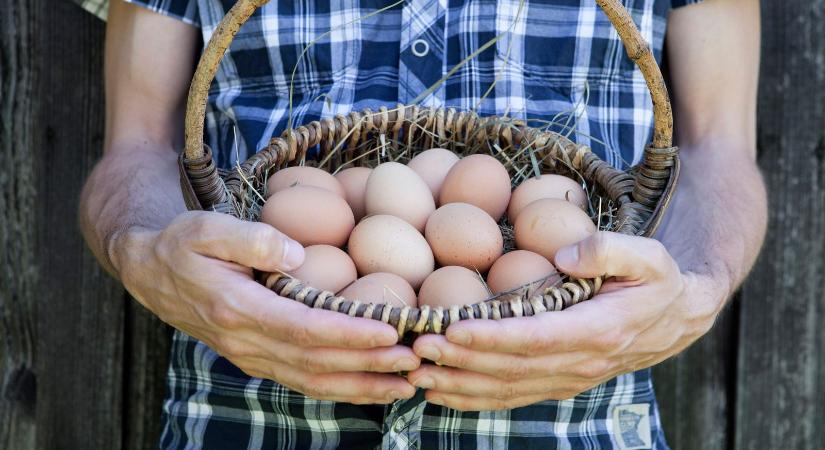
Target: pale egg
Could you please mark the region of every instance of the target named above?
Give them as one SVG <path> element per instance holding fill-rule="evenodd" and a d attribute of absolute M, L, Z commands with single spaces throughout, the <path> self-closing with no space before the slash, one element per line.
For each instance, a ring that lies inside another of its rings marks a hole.
<path fill-rule="evenodd" d="M 345 199 L 352 209 L 356 222 L 360 221 L 366 214 L 365 200 L 365 196 L 367 180 L 373 170 L 365 167 L 353 167 L 341 171 L 334 176 L 343 187 L 345 194 Z"/>
<path fill-rule="evenodd" d="M 435 271 L 425 280 L 420 289 L 418 299 L 419 305 L 441 306 L 447 308 L 455 305 L 462 306 L 477 303 L 490 297 L 489 292 L 481 278 L 477 273 L 463 267 L 455 266 L 446 266 Z"/>
<path fill-rule="evenodd" d="M 350 257 L 339 248 L 328 245 L 314 245 L 305 248 L 305 259 L 303 264 L 297 269 L 290 272 L 291 276 L 302 281 L 307 285 L 317 289 L 321 289 L 335 293 L 357 280 L 357 273 L 355 265 Z"/>
<path fill-rule="evenodd" d="M 333 192 L 343 198 L 345 194 L 344 188 L 338 180 L 329 173 L 321 169 L 305 166 L 295 166 L 281 169 L 270 175 L 267 181 L 267 195 L 270 196 L 278 192 L 292 187 L 301 186 L 312 186 L 324 189 Z"/>
<path fill-rule="evenodd" d="M 544 257 L 536 253 L 525 250 L 516 250 L 507 253 L 500 257 L 492 266 L 487 275 L 486 281 L 491 291 L 496 294 L 515 290 L 519 288 L 526 287 L 530 296 L 556 283 L 560 278 L 553 264 Z"/>
<path fill-rule="evenodd" d="M 537 200 L 547 198 L 551 198 L 569 201 L 586 211 L 587 201 L 587 197 L 586 193 L 580 184 L 574 180 L 564 176 L 552 174 L 545 174 L 538 178 L 532 177 L 526 180 L 515 189 L 511 197 L 507 212 L 510 222 L 514 223 L 519 212 L 530 203 Z"/>
<path fill-rule="evenodd" d="M 438 199 L 444 180 L 452 167 L 459 161 L 459 157 L 453 152 L 449 150 L 440 148 L 435 148 L 421 152 L 410 160 L 407 165 L 417 173 L 425 182 L 431 190 L 434 199 Z"/>
<path fill-rule="evenodd" d="M 535 252 L 553 262 L 556 252 L 561 248 L 579 242 L 596 232 L 596 226 L 587 214 L 577 206 L 565 200 L 551 199 L 542 199 L 533 202 L 526 206 L 517 217 L 514 227 L 515 240 L 518 248 Z"/>
<path fill-rule="evenodd" d="M 409 306 L 413 307 L 417 306 L 416 295 L 412 287 L 404 279 L 397 275 L 389 273 L 381 273 L 379 272 L 370 274 L 358 279 L 354 282 L 339 292 L 338 295 L 353 301 L 357 300 L 366 303 L 385 303 L 397 306 Z"/>
<path fill-rule="evenodd" d="M 328 190 L 312 186 L 296 186 L 276 193 L 267 200 L 261 212 L 261 221 L 271 225 L 283 233 L 305 246 L 324 244 L 340 247 L 344 245 L 355 224 L 353 214 L 349 206 L 343 198 Z"/>
<path fill-rule="evenodd" d="M 361 276 L 378 272 L 389 272 L 400 276 L 416 289 L 420 286 L 423 281 L 434 269 L 434 256 L 425 238 L 411 225 L 398 217 L 387 215 L 366 216 L 353 230 L 349 239 L 348 250 Z"/>
<path fill-rule="evenodd" d="M 399 218 L 410 224 L 418 230 L 423 231 L 428 217 L 435 209 L 435 203 L 429 188 L 417 173 L 410 168 L 400 163 L 388 162 L 378 166 L 373 170 L 368 179 L 365 196 L 366 214 L 371 215 L 391 215 Z"/>
<path fill-rule="evenodd" d="M 441 207 L 430 216 L 426 226 L 425 235 L 437 262 L 443 266 L 461 266 L 484 273 L 503 252 L 503 238 L 498 224 L 483 210 L 475 206 L 465 203 L 451 203 Z"/>
<path fill-rule="evenodd" d="M 482 154 L 475 154 L 463 158 L 453 166 L 443 183 L 439 198 L 439 205 L 445 205 L 451 203 L 467 203 L 477 206 L 489 214 L 497 222 L 502 216 L 507 208 L 511 193 L 511 181 L 506 169 L 498 160 L 491 156 Z"/>

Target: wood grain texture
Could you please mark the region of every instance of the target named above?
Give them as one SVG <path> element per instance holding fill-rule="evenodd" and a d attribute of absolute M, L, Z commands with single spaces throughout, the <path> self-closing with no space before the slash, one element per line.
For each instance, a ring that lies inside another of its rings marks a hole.
<path fill-rule="evenodd" d="M 165 385 L 172 335 L 172 329 L 163 323 L 133 299 L 129 299 L 129 303 L 126 312 L 126 356 L 124 360 L 125 378 L 124 382 L 125 394 L 123 407 L 124 415 L 123 424 L 124 450 L 156 450 L 160 439 L 162 403 L 165 393 Z"/>
<path fill-rule="evenodd" d="M 38 59 L 36 66 L 40 76 L 35 97 L 39 104 L 34 116 L 33 145 L 26 151 L 41 164 L 37 178 L 37 223 L 42 279 L 36 300 L 38 304 L 38 361 L 37 447 L 46 449 L 59 448 L 116 449 L 121 447 L 123 374 L 123 342 L 124 294 L 118 283 L 104 273 L 82 240 L 77 223 L 78 200 L 82 185 L 101 152 L 103 135 L 102 46 L 104 35 L 104 24 L 68 1 L 20 0 L 37 6 L 35 20 L 40 26 Z"/>
<path fill-rule="evenodd" d="M 653 368 L 653 380 L 660 409 L 662 424 L 668 443 L 675 450 L 723 450 L 729 448 L 732 438 L 730 431 L 732 427 L 731 412 L 733 408 L 728 395 L 735 381 L 734 365 L 735 353 L 735 318 L 737 311 L 735 299 L 721 314 L 712 330 L 681 354 Z"/>
<path fill-rule="evenodd" d="M 759 160 L 768 187 L 770 219 L 766 244 L 755 270 L 743 288 L 737 387 L 736 449 L 820 449 L 825 441 L 825 340 L 825 289 L 822 282 L 825 269 L 825 88 L 825 1 L 790 0 L 781 2 L 763 2 L 763 59 L 760 88 L 759 125 Z"/>
<path fill-rule="evenodd" d="M 37 57 L 39 28 L 30 2 L 15 0 L 0 0 L 0 79 L 0 159 L 3 163 L 0 172 L 0 448 L 31 448 L 34 444 L 37 429 L 35 420 L 37 380 L 34 370 L 36 355 L 37 290 L 40 279 L 36 248 L 35 217 L 38 209 L 35 184 L 36 162 L 29 153 L 36 124 L 33 120 L 36 103 L 32 97 L 37 77 L 33 62 Z"/>

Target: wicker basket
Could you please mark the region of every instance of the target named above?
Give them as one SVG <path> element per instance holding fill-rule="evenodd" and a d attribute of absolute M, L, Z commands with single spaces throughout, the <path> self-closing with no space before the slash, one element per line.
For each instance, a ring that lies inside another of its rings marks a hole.
<path fill-rule="evenodd" d="M 648 44 L 644 41 L 626 9 L 616 0 L 597 0 L 624 42 L 629 55 L 642 71 L 652 95 L 655 119 L 653 141 L 646 149 L 641 164 L 627 172 L 619 171 L 600 159 L 585 146 L 578 145 L 563 135 L 524 125 L 521 121 L 498 117 L 479 117 L 473 113 L 405 105 L 373 112 L 368 110 L 314 122 L 287 131 L 233 171 L 218 171 L 214 165 L 211 151 L 203 142 L 204 117 L 209 87 L 224 53 L 242 24 L 267 0 L 239 0 L 227 14 L 208 43 L 195 73 L 188 99 L 185 150 L 180 159 L 181 183 L 187 206 L 193 210 L 215 210 L 248 220 L 256 220 L 261 205 L 252 190 L 264 189 L 267 176 L 281 168 L 302 163 L 309 149 L 320 146 L 320 168 L 332 171 L 347 165 L 373 166 L 382 160 L 407 158 L 432 146 L 447 148 L 460 153 L 486 151 L 512 165 L 511 157 L 528 158 L 544 173 L 557 173 L 584 181 L 593 200 L 608 205 L 614 220 L 602 228 L 633 235 L 650 236 L 655 232 L 672 197 L 679 174 L 678 149 L 672 145 L 672 113 L 665 83 Z M 528 294 L 529 289 L 521 289 L 474 304 L 450 309 L 403 307 L 353 301 L 314 288 L 282 274 L 259 274 L 259 280 L 278 294 L 309 306 L 382 321 L 395 327 L 401 337 L 426 333 L 443 333 L 450 324 L 464 319 L 500 319 L 560 310 L 590 298 L 599 291 L 603 279 L 576 279 L 565 276 L 561 282 L 541 292 Z"/>

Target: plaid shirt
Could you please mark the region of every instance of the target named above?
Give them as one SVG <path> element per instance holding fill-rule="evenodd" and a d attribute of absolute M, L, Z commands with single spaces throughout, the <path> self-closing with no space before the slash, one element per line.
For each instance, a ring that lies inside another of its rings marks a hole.
<path fill-rule="evenodd" d="M 206 136 L 220 166 L 229 167 L 282 132 L 287 124 L 291 72 L 297 66 L 293 88 L 295 125 L 353 110 L 410 102 L 469 55 L 498 34 L 502 38 L 455 73 L 421 104 L 476 110 L 483 115 L 504 114 L 550 123 L 559 132 L 575 128 L 575 137 L 618 168 L 638 160 L 652 133 L 652 105 L 644 82 L 610 24 L 592 0 L 526 0 L 519 14 L 519 0 L 410 0 L 361 21 L 355 19 L 391 4 L 393 0 L 272 0 L 241 29 L 220 66 L 208 100 Z M 313 400 L 270 381 L 250 378 L 202 343 L 176 331 L 168 376 L 168 397 L 164 404 L 162 448 L 319 448 L 446 449 L 463 448 L 508 449 L 533 448 L 667 448 L 661 428 L 649 370 L 622 375 L 571 400 L 545 402 L 508 411 L 460 412 L 424 402 L 421 390 L 415 398 L 385 406 L 361 406 Z M 206 42 L 233 1 L 229 0 L 127 0 L 201 28 Z M 698 0 L 624 0 L 638 25 L 660 59 L 669 9 Z M 96 14 L 105 16 L 105 0 L 77 0 Z M 302 60 L 298 58 L 305 47 L 330 29 L 330 35 L 314 43 Z M 239 155 L 234 152 L 234 129 L 238 129 Z"/>

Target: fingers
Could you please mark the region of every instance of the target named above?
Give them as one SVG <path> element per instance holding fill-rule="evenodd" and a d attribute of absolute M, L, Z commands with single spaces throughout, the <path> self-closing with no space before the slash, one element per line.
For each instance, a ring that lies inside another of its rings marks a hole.
<path fill-rule="evenodd" d="M 492 353 L 469 349 L 451 343 L 441 336 L 433 335 L 426 335 L 418 338 L 413 345 L 413 349 L 417 355 L 424 359 L 446 366 L 466 369 L 504 379 L 520 379 L 526 377 L 534 377 L 546 375 L 546 372 L 529 358 L 514 354 Z M 424 384 L 417 387 L 428 388 Z"/>
<path fill-rule="evenodd" d="M 345 401 L 352 403 L 388 403 L 398 399 L 408 399 L 415 395 L 415 388 L 404 378 L 396 375 L 367 373 L 345 373 L 309 374 L 285 364 L 273 363 L 265 359 L 255 358 L 243 358 L 233 362 L 246 373 L 252 376 L 273 380 L 291 389 L 317 400 Z"/>
<path fill-rule="evenodd" d="M 554 264 L 563 272 L 579 278 L 590 278 L 605 275 L 612 277 L 628 278 L 642 282 L 667 276 L 678 270 L 675 262 L 661 243 L 653 239 L 610 232 L 597 232 L 579 243 L 563 248 L 556 254 Z"/>
<path fill-rule="evenodd" d="M 613 367 L 606 360 L 586 351 L 565 352 L 527 356 L 516 354 L 481 352 L 453 344 L 438 336 L 423 336 L 415 342 L 413 349 L 420 357 L 448 367 L 465 369 L 494 377 L 501 380 L 516 381 L 554 376 L 588 377 L 588 378 L 605 376 Z M 424 364 L 415 373 L 426 372 L 436 366 Z M 421 388 L 428 388 L 424 385 L 415 384 Z"/>
<path fill-rule="evenodd" d="M 620 315 L 604 314 L 604 310 L 594 307 L 595 301 L 581 303 L 568 310 L 543 313 L 532 317 L 510 318 L 503 320 L 478 320 L 462 321 L 452 325 L 447 330 L 446 339 L 450 342 L 465 348 L 492 353 L 503 353 L 528 356 L 536 356 L 549 353 L 561 353 L 584 349 L 597 350 L 619 338 L 616 333 L 621 331 Z"/>
<path fill-rule="evenodd" d="M 289 271 L 300 266 L 304 259 L 304 249 L 300 244 L 269 225 L 257 222 L 243 221 L 225 214 L 206 212 L 188 213 L 169 227 L 170 232 L 180 233 L 179 237 L 191 239 L 193 250 L 205 255 L 265 271 Z"/>
<path fill-rule="evenodd" d="M 240 275 L 225 277 L 230 283 L 225 283 L 222 295 L 211 309 L 209 321 L 219 327 L 227 329 L 251 328 L 262 334 L 299 347 L 325 347 L 359 349 L 393 346 L 399 341 L 397 331 L 391 326 L 379 321 L 353 317 L 337 312 L 311 308 L 293 300 L 278 296 L 265 287 Z"/>
<path fill-rule="evenodd" d="M 478 397 L 485 397 L 490 399 L 505 400 L 528 396 L 541 395 L 545 398 L 566 398 L 582 391 L 591 385 L 576 377 L 565 377 L 561 376 L 519 380 L 505 380 L 471 371 L 460 369 L 430 365 L 423 365 L 422 367 L 410 373 L 407 378 L 414 386 L 438 393 Z M 592 385 L 598 384 L 594 381 Z"/>

